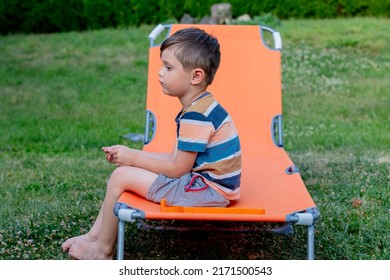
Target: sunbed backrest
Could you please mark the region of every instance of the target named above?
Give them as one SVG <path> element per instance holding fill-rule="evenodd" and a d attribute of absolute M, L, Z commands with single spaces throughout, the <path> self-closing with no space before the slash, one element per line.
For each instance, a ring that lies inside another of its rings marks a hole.
<path fill-rule="evenodd" d="M 197 25 L 201 28 L 217 37 L 221 46 L 221 64 L 213 83 L 208 89 L 227 110 L 231 115 L 237 127 L 241 141 L 243 156 L 270 155 L 276 149 L 280 149 L 275 143 L 271 129 L 273 125 L 273 118 L 282 113 L 281 85 L 281 55 L 279 50 L 270 49 L 263 44 L 262 36 L 263 30 L 258 26 Z M 181 108 L 177 99 L 163 95 L 158 80 L 158 72 L 161 66 L 159 45 L 149 48 L 149 65 L 147 109 L 152 111 L 156 116 L 157 122 L 155 139 L 145 146 L 145 150 L 158 151 L 170 151 L 175 141 L 175 128 L 174 118 Z M 169 34 L 173 34 L 177 29 L 187 27 L 184 25 L 172 25 Z"/>

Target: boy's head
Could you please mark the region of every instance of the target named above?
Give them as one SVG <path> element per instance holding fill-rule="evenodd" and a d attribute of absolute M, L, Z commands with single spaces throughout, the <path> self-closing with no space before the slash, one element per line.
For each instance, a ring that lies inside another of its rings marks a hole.
<path fill-rule="evenodd" d="M 160 47 L 160 56 L 164 50 L 173 47 L 175 48 L 175 55 L 186 71 L 190 71 L 196 68 L 200 68 L 204 70 L 206 75 L 205 79 L 206 85 L 210 85 L 212 82 L 219 66 L 220 62 L 220 46 L 217 39 L 213 36 L 206 33 L 205 31 L 198 28 L 188 28 L 179 30 L 165 40 Z"/>

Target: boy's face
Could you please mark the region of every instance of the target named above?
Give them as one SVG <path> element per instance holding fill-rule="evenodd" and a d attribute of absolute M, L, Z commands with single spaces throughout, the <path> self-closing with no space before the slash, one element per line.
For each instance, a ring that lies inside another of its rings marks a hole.
<path fill-rule="evenodd" d="M 191 86 L 191 71 L 186 71 L 175 55 L 176 47 L 172 47 L 164 50 L 161 55 L 162 66 L 159 72 L 159 81 L 161 86 L 164 93 L 170 96 L 174 96 L 180 98 L 184 96 L 190 90 Z"/>

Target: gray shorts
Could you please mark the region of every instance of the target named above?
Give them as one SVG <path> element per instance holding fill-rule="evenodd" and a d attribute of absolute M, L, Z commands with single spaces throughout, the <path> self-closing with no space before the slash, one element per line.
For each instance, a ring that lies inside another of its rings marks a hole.
<path fill-rule="evenodd" d="M 161 199 L 166 198 L 167 206 L 214 207 L 225 207 L 229 204 L 229 200 L 226 199 L 219 193 L 211 187 L 206 184 L 201 176 L 189 173 L 179 178 L 170 178 L 160 174 L 149 189 L 146 199 L 160 204 Z"/>

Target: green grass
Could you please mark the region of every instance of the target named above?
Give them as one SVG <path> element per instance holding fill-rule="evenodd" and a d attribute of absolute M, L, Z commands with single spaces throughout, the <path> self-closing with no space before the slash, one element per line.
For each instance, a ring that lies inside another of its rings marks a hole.
<path fill-rule="evenodd" d="M 105 183 L 113 168 L 105 160 L 100 148 L 105 145 L 127 143 L 119 136 L 130 132 L 143 133 L 147 68 L 148 34 L 153 27 L 143 26 L 138 28 L 44 35 L 17 35 L 0 38 L 0 259 L 68 259 L 59 246 L 69 236 L 87 231 L 95 218 L 105 191 Z M 322 215 L 316 226 L 316 259 L 390 259 L 390 218 L 389 188 L 390 176 L 390 81 L 388 77 L 390 66 L 390 19 L 355 18 L 331 20 L 286 20 L 277 28 L 283 39 L 283 107 L 285 148 L 301 171 L 302 176 Z M 284 236 L 265 233 L 180 232 L 145 232 L 128 225 L 126 258 L 139 259 L 306 259 L 306 234 L 303 227 L 297 227 L 294 236 Z"/>

